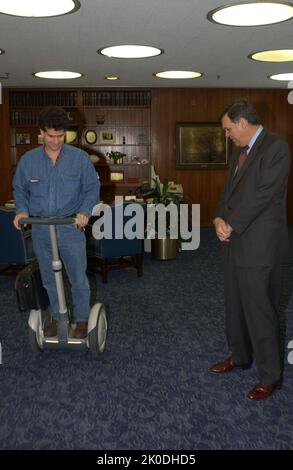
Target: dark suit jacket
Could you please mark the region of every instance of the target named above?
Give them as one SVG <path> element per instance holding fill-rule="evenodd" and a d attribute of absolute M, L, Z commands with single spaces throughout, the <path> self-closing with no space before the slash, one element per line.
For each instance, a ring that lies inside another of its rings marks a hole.
<path fill-rule="evenodd" d="M 215 216 L 222 218 L 231 225 L 233 231 L 229 242 L 223 244 L 228 246 L 236 266 L 270 266 L 284 259 L 288 252 L 288 242 L 286 216 L 287 183 L 291 159 L 288 145 L 282 138 L 263 129 L 250 151 L 246 161 L 240 171 L 235 174 L 239 156 L 241 149 L 237 148 L 232 153 L 230 165 L 224 190 L 221 196 Z"/>

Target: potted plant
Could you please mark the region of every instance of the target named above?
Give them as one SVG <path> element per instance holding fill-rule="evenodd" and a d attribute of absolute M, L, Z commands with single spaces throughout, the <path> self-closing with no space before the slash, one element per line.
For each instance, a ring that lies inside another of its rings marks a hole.
<path fill-rule="evenodd" d="M 152 241 L 152 254 L 155 259 L 163 260 L 172 259 L 177 256 L 178 248 L 178 239 L 171 238 L 172 218 L 170 215 L 169 211 L 166 211 L 166 237 L 162 238 L 158 238 L 158 220 L 156 217 L 155 226 L 156 237 Z M 168 180 L 169 179 L 165 179 L 162 184 L 156 179 L 154 179 L 154 184 L 155 184 L 152 203 L 156 205 L 158 204 L 162 204 L 165 206 L 169 206 L 169 204 L 175 204 L 179 210 L 180 203 L 180 199 L 177 194 L 170 190 L 170 184 Z M 177 220 L 178 224 L 180 222 Z"/>
<path fill-rule="evenodd" d="M 113 160 L 114 164 L 122 164 L 123 162 L 123 157 L 127 156 L 126 155 L 126 154 L 119 151 L 111 151 L 106 153 L 107 157 Z"/>

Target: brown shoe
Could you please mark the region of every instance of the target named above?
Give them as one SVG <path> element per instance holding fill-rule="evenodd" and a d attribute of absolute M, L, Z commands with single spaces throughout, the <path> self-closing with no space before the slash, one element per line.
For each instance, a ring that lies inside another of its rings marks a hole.
<path fill-rule="evenodd" d="M 87 335 L 87 331 L 88 323 L 86 322 L 77 322 L 76 325 L 76 327 L 74 331 L 74 337 L 79 339 L 81 338 L 85 338 Z"/>
<path fill-rule="evenodd" d="M 58 322 L 58 321 L 53 319 L 51 323 L 46 326 L 44 330 L 44 336 L 47 337 L 52 337 L 57 336 Z"/>
<path fill-rule="evenodd" d="M 275 391 L 281 388 L 281 381 L 278 381 L 274 383 L 269 385 L 264 385 L 260 383 L 258 384 L 251 390 L 249 392 L 246 397 L 251 400 L 262 400 L 266 399 L 272 395 Z"/>
<path fill-rule="evenodd" d="M 252 365 L 250 364 L 243 364 L 239 365 L 235 364 L 235 363 L 231 357 L 230 357 L 225 360 L 225 361 L 218 363 L 214 365 L 209 368 L 209 371 L 215 373 L 226 373 L 231 371 L 235 368 L 247 369 Z"/>

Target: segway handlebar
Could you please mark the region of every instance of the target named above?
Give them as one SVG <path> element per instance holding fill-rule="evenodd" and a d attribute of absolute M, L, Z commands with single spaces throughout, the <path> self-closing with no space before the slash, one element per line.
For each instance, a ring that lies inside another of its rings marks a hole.
<path fill-rule="evenodd" d="M 73 217 L 25 217 L 27 218 L 23 218 L 19 219 L 19 224 L 30 224 L 35 225 L 33 224 L 46 225 L 63 225 L 76 224 L 76 219 Z"/>

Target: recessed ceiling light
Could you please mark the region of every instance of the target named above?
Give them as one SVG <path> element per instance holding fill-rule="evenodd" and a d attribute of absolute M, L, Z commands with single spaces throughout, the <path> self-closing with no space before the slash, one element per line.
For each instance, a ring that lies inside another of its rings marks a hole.
<path fill-rule="evenodd" d="M 163 53 L 163 50 L 152 46 L 140 45 L 118 45 L 116 46 L 111 46 L 99 49 L 97 52 L 102 55 L 112 58 L 134 59 L 151 57 L 159 55 Z"/>
<path fill-rule="evenodd" d="M 0 49 L 0 55 L 4 54 L 6 52 L 2 49 Z"/>
<path fill-rule="evenodd" d="M 265 25 L 282 22 L 291 19 L 293 16 L 293 7 L 291 3 L 283 2 L 267 2 L 263 1 L 253 2 L 240 2 L 233 5 L 223 6 L 210 11 L 207 16 L 208 19 L 213 22 L 231 26 L 250 26 Z"/>
<path fill-rule="evenodd" d="M 155 73 L 154 75 L 159 78 L 172 79 L 188 79 L 197 78 L 202 76 L 202 73 L 193 71 L 169 70 L 171 71 L 163 71 Z"/>
<path fill-rule="evenodd" d="M 117 80 L 120 78 L 117 76 L 106 76 L 105 79 L 110 80 Z"/>
<path fill-rule="evenodd" d="M 84 75 L 78 72 L 64 71 L 59 71 L 55 70 L 57 71 L 42 71 L 34 73 L 32 75 L 38 78 L 55 79 L 72 79 L 79 78 Z"/>
<path fill-rule="evenodd" d="M 268 77 L 269 79 L 283 81 L 289 81 L 293 80 L 293 72 L 289 72 L 291 73 L 284 73 L 272 75 Z"/>
<path fill-rule="evenodd" d="M 289 92 L 287 99 L 289 104 L 292 105 L 293 105 L 293 90 Z"/>
<path fill-rule="evenodd" d="M 282 62 L 293 61 L 293 49 L 283 50 L 279 49 L 281 50 L 271 50 L 256 52 L 247 56 L 250 58 L 257 61 L 272 62 Z"/>
<path fill-rule="evenodd" d="M 0 0 L 0 13 L 16 16 L 29 17 L 46 17 L 57 16 L 75 12 L 80 8 L 80 2 L 77 0 L 50 0 L 46 1 L 34 0 Z"/>

